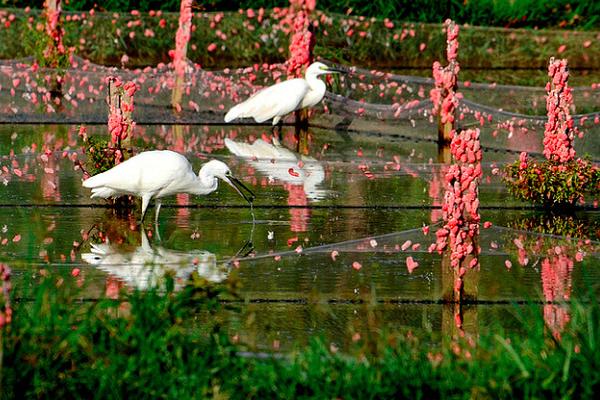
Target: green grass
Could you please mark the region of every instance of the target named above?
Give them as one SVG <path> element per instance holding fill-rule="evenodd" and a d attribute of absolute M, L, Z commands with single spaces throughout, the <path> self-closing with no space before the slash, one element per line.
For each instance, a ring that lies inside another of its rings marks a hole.
<path fill-rule="evenodd" d="M 403 68 L 423 68 L 429 70 L 434 60 L 445 60 L 445 36 L 439 24 L 405 23 L 395 21 L 392 28 L 386 27 L 381 19 L 373 20 L 328 13 L 315 15 L 321 21 L 316 32 L 315 56 L 346 64 L 388 69 Z M 586 68 L 595 69 L 600 68 L 600 58 L 592 56 L 600 50 L 595 32 L 581 32 L 534 30 L 512 30 L 466 26 L 461 28 L 459 58 L 462 68 L 502 69 L 507 68 L 532 68 L 545 69 L 550 56 L 566 57 L 572 69 Z M 92 17 L 88 14 L 84 22 L 79 20 L 65 23 L 65 45 L 74 49 L 76 54 L 99 64 L 120 65 L 122 56 L 128 54 L 128 67 L 155 65 L 161 62 L 169 62 L 168 51 L 174 47 L 174 36 L 177 29 L 177 14 L 167 13 L 160 16 L 121 14 L 115 19 L 111 13 L 96 12 Z M 197 13 L 193 21 L 194 27 L 187 56 L 206 69 L 216 69 L 251 65 L 255 63 L 281 63 L 287 58 L 289 37 L 282 29 L 277 15 L 268 10 L 262 23 L 236 12 L 225 13 L 223 19 L 213 25 L 216 13 Z M 1 25 L 0 58 L 13 59 L 40 54 L 43 41 L 35 27 L 38 14 L 33 12 L 34 22 L 30 25 L 22 11 L 14 10 L 16 18 L 8 27 Z M 210 44 L 215 44 L 216 48 L 213 52 L 206 51 Z"/>
<path fill-rule="evenodd" d="M 240 355 L 243 345 L 232 343 L 222 327 L 210 316 L 223 305 L 218 299 L 229 292 L 224 288 L 211 287 L 199 279 L 186 289 L 176 294 L 168 282 L 166 289 L 125 294 L 121 300 L 102 299 L 96 302 L 79 302 L 79 290 L 70 276 L 63 277 L 50 275 L 26 288 L 15 289 L 22 300 L 15 302 L 13 323 L 2 330 L 3 364 L 1 372 L 2 398 L 366 398 L 589 398 L 600 389 L 600 358 L 596 356 L 600 345 L 600 309 L 595 298 L 590 302 L 573 302 L 570 307 L 571 321 L 559 340 L 546 328 L 538 304 L 514 310 L 523 327 L 520 332 L 507 333 L 493 326 L 474 337 L 444 337 L 432 332 L 424 332 L 418 335 L 405 332 L 389 332 L 374 345 L 366 346 L 360 341 L 347 353 L 336 352 L 316 338 L 305 348 L 278 357 L 251 357 Z"/>
<path fill-rule="evenodd" d="M 505 27 L 548 28 L 566 27 L 580 29 L 598 29 L 600 25 L 600 3 L 590 0 L 555 0 L 550 2 L 541 0 L 481 0 L 475 1 L 453 0 L 448 1 L 426 0 L 400 1 L 378 0 L 317 0 L 317 9 L 330 12 L 414 22 L 437 23 L 443 22 L 447 18 L 451 18 L 463 24 Z M 125 0 L 109 0 L 99 3 L 93 0 L 72 0 L 63 6 L 67 10 L 86 11 L 99 4 L 101 10 L 126 12 L 135 9 L 142 11 L 158 10 L 171 11 L 178 11 L 181 3 L 177 0 L 143 0 L 139 1 Z M 198 2 L 197 8 L 209 11 L 235 11 L 239 9 L 285 7 L 290 4 L 287 0 L 210 0 Z M 0 0 L 0 6 L 23 7 L 28 6 L 41 7 L 42 1 L 33 2 L 18 0 Z"/>

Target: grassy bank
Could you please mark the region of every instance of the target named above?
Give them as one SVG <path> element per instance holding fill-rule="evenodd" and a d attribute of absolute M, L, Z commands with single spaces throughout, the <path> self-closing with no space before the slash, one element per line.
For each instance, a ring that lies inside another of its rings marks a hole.
<path fill-rule="evenodd" d="M 445 59 L 445 35 L 440 24 L 407 23 L 318 12 L 314 17 L 318 22 L 315 56 L 337 62 L 381 69 L 407 68 L 431 68 L 433 61 Z M 69 14 L 64 25 L 66 34 L 63 42 L 77 54 L 104 65 L 151 66 L 170 61 L 169 50 L 173 48 L 178 16 L 173 13 L 133 15 L 129 13 L 118 14 L 97 12 L 92 13 Z M 459 60 L 462 68 L 545 68 L 549 58 L 555 56 L 568 58 L 570 68 L 600 69 L 600 57 L 595 56 L 600 50 L 595 32 L 503 29 L 466 26 L 461 29 Z M 191 60 L 208 69 L 242 66 L 265 62 L 274 63 L 285 61 L 288 53 L 289 34 L 282 12 L 270 10 L 260 17 L 255 14 L 233 12 L 223 13 L 198 13 L 194 15 L 193 30 L 188 55 Z M 0 59 L 15 59 L 41 53 L 42 24 L 38 11 L 6 10 L 0 16 Z"/>
<path fill-rule="evenodd" d="M 518 0 L 440 1 L 430 0 L 398 1 L 375 0 L 371 1 L 357 0 L 317 0 L 317 9 L 329 12 L 425 23 L 441 23 L 447 18 L 451 18 L 463 24 L 505 27 L 554 28 L 564 27 L 580 29 L 600 29 L 600 6 L 597 2 L 589 0 L 557 0 L 550 2 L 539 0 Z M 239 9 L 285 7 L 290 4 L 287 0 L 210 0 L 199 2 L 198 8 L 209 11 L 235 11 Z M 168 0 L 164 1 L 154 0 L 137 1 L 131 0 L 109 0 L 101 3 L 100 7 L 105 10 L 125 12 L 135 9 L 142 11 L 158 10 L 171 11 L 179 11 L 180 0 Z M 95 0 L 71 0 L 64 6 L 66 10 L 87 11 L 99 4 Z M 19 0 L 1 0 L 0 5 L 18 7 L 34 6 L 41 7 L 42 1 L 30 2 Z"/>
<path fill-rule="evenodd" d="M 185 290 L 172 292 L 172 283 L 167 282 L 166 291 L 134 292 L 127 294 L 119 301 L 107 299 L 91 303 L 80 303 L 74 277 L 49 275 L 27 289 L 17 288 L 15 295 L 22 299 L 14 304 L 14 321 L 2 331 L 3 366 L 1 372 L 2 398 L 208 398 L 424 398 L 441 397 L 464 398 L 557 398 L 562 397 L 589 398 L 600 389 L 600 359 L 596 356 L 600 343 L 600 308 L 597 303 L 574 303 L 571 307 L 571 321 L 559 337 L 546 328 L 538 306 L 525 307 L 516 312 L 523 325 L 521 333 L 505 333 L 492 326 L 477 337 L 440 338 L 436 333 L 391 332 L 368 346 L 360 337 L 350 354 L 343 354 L 329 345 L 314 339 L 311 345 L 289 354 L 272 356 L 243 353 L 244 345 L 234 342 L 211 316 L 223 304 L 217 300 L 222 296 L 232 296 L 226 289 L 207 286 L 199 278 Z"/>

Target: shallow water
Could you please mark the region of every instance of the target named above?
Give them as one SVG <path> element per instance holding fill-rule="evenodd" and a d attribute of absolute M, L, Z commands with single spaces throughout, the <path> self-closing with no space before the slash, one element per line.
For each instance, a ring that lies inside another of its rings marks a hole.
<path fill-rule="evenodd" d="M 454 305 L 448 302 L 454 279 L 444 256 L 426 251 L 435 238 L 436 223 L 441 219 L 444 167 L 437 163 L 437 146 L 430 141 L 409 139 L 410 134 L 391 136 L 313 129 L 304 155 L 277 147 L 282 157 L 244 158 L 234 156 L 224 145 L 225 136 L 239 143 L 254 143 L 257 138 L 270 139 L 269 128 L 258 126 L 140 126 L 134 142 L 136 149 L 170 148 L 185 153 L 196 171 L 207 158 L 220 158 L 257 194 L 253 210 L 230 188 L 222 184 L 215 194 L 199 197 L 180 195 L 167 200 L 162 208 L 158 227 L 154 226 L 152 208 L 141 228 L 138 224 L 139 205 L 117 213 L 102 201 L 89 200 L 89 191 L 81 187 L 81 171 L 73 169 L 73 153 L 82 158 L 76 125 L 0 125 L 1 166 L 5 168 L 0 176 L 0 259 L 12 266 L 15 286 L 26 283 L 43 270 L 69 272 L 78 267 L 86 284 L 85 298 L 94 299 L 118 287 L 144 289 L 160 282 L 167 270 L 176 269 L 177 284 L 182 286 L 194 270 L 213 283 L 232 279 L 240 283 L 240 312 L 225 312 L 222 316 L 233 335 L 257 348 L 289 348 L 313 335 L 323 336 L 340 346 L 348 346 L 357 332 L 364 338 L 375 333 L 399 328 L 445 330 L 452 325 Z M 541 310 L 555 329 L 565 317 L 560 305 L 541 305 L 545 301 L 563 301 L 595 284 L 600 274 L 596 249 L 598 212 L 592 207 L 578 210 L 573 218 L 591 242 L 518 230 L 521 222 L 543 214 L 510 198 L 499 177 L 490 171 L 517 158 L 514 151 L 484 149 L 484 178 L 480 189 L 482 220 L 493 224 L 480 232 L 480 267 L 466 274 L 465 326 L 474 330 L 496 320 L 508 328 L 514 327 L 514 302 L 539 301 Z M 289 129 L 285 129 L 284 144 L 288 150 L 296 147 Z M 410 273 L 405 262 L 409 256 L 420 264 Z M 103 134 L 104 126 L 90 126 L 90 134 Z M 498 141 L 496 149 L 512 148 Z M 427 236 L 421 227 L 431 225 Z"/>

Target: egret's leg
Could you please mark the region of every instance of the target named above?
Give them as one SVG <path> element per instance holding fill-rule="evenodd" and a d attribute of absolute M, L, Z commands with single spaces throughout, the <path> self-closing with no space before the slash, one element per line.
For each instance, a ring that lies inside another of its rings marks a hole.
<path fill-rule="evenodd" d="M 272 134 L 277 141 L 281 141 L 281 133 L 283 122 L 283 121 L 280 117 L 276 116 L 273 120 Z"/>
<path fill-rule="evenodd" d="M 143 195 L 142 198 L 142 214 L 140 222 L 140 225 L 143 221 L 151 198 L 151 195 Z"/>
<path fill-rule="evenodd" d="M 157 223 L 159 218 L 159 214 L 161 206 L 161 201 L 158 199 L 156 199 L 155 202 L 156 211 L 155 212 L 155 222 Z"/>

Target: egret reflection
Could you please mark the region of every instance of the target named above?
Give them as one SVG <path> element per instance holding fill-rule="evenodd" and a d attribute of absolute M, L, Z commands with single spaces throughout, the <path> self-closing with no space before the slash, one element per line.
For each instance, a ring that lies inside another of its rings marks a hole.
<path fill-rule="evenodd" d="M 225 145 L 230 152 L 237 156 L 245 159 L 254 168 L 271 180 L 277 180 L 283 184 L 301 188 L 307 199 L 315 201 L 325 198 L 330 192 L 319 188 L 325 178 L 325 172 L 323 166 L 319 161 L 312 157 L 296 153 L 284 147 L 274 138 L 274 144 L 270 144 L 259 138 L 251 144 L 236 141 L 226 138 Z"/>
<path fill-rule="evenodd" d="M 218 265 L 216 254 L 203 250 L 195 250 L 186 252 L 167 249 L 161 246 L 151 246 L 145 231 L 141 229 L 141 245 L 134 248 L 110 243 L 92 243 L 90 252 L 81 254 L 82 260 L 109 274 L 113 278 L 117 278 L 131 288 L 145 290 L 163 285 L 167 274 L 173 274 L 176 289 L 181 289 L 189 279 L 194 271 L 208 281 L 216 283 L 224 281 L 228 275 L 228 268 L 224 265 Z"/>

